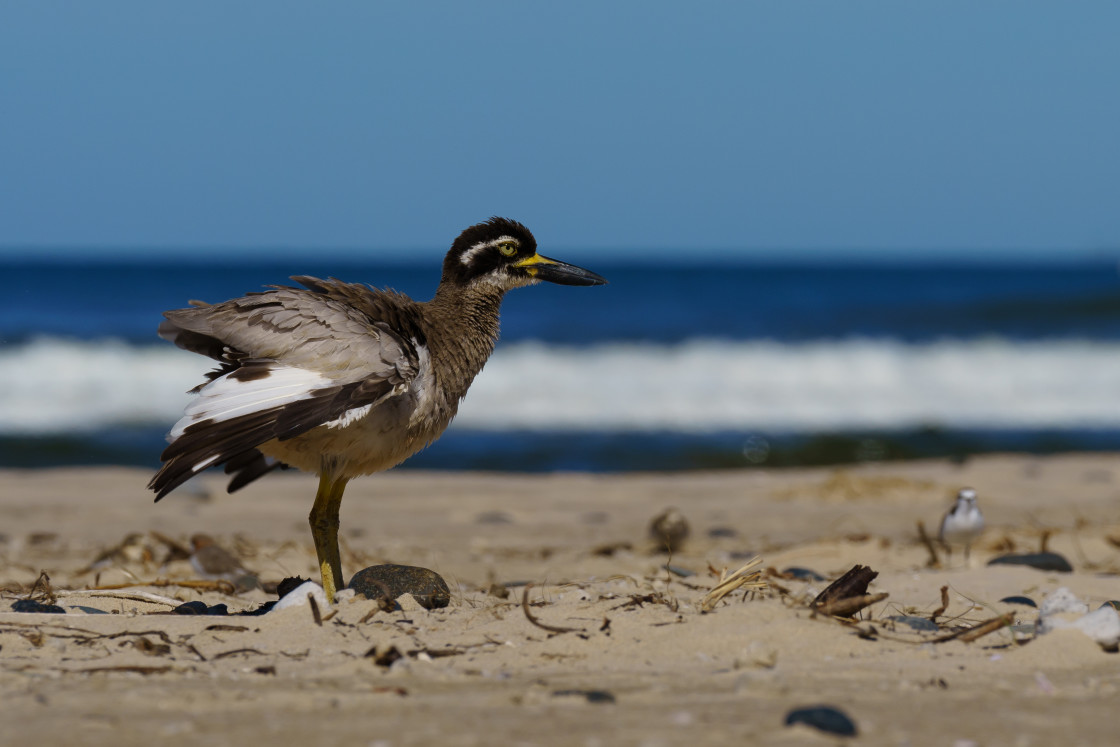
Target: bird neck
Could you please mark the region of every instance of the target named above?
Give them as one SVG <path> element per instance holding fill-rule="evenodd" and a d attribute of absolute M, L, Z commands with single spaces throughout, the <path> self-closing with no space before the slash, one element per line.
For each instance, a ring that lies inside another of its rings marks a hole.
<path fill-rule="evenodd" d="M 499 313 L 504 290 L 496 286 L 484 285 L 458 286 L 447 284 L 441 284 L 432 300 L 427 303 L 435 313 L 434 318 L 440 319 L 439 329 L 432 329 L 428 335 L 438 337 L 444 346 L 455 349 L 457 354 L 456 358 L 464 363 L 471 379 L 477 373 L 493 351 L 500 331 Z"/>

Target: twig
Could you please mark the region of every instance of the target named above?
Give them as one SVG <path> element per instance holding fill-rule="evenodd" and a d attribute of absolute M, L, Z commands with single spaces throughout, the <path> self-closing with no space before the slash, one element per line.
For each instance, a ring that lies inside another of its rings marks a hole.
<path fill-rule="evenodd" d="M 938 643 L 956 639 L 965 642 L 972 642 L 988 634 L 1014 624 L 1014 613 L 1007 613 L 991 619 L 971 628 L 962 631 L 958 631 L 933 639 L 933 641 Z"/>
<path fill-rule="evenodd" d="M 142 586 L 148 586 L 160 588 L 165 587 L 180 587 L 206 591 L 215 591 L 231 595 L 237 591 L 233 583 L 226 580 L 175 580 L 157 579 L 149 582 L 139 581 L 131 584 L 97 585 L 90 587 L 90 590 L 117 590 Z"/>
<path fill-rule="evenodd" d="M 265 655 L 265 653 L 253 648 L 239 648 L 216 654 L 212 657 L 214 661 L 241 654 L 246 654 Z"/>
<path fill-rule="evenodd" d="M 82 595 L 97 597 L 117 598 L 135 601 L 143 601 L 163 604 L 173 607 L 181 606 L 182 601 L 147 592 L 137 591 L 123 593 L 115 590 L 74 590 L 72 591 L 54 591 L 55 596 L 66 597 Z"/>
<path fill-rule="evenodd" d="M 317 602 L 313 594 L 309 593 L 307 597 L 314 621 L 316 625 L 321 627 L 323 623 L 323 619 Z"/>
<path fill-rule="evenodd" d="M 584 628 L 575 628 L 554 626 L 543 623 L 533 616 L 530 610 L 528 599 L 530 590 L 533 586 L 532 582 L 525 584 L 522 601 L 522 607 L 527 620 L 532 624 L 547 631 L 556 633 L 579 632 L 584 632 Z"/>
<path fill-rule="evenodd" d="M 949 603 L 948 596 L 948 586 L 945 585 L 940 588 L 941 602 L 941 606 L 934 611 L 929 617 L 930 622 L 936 623 L 936 618 L 943 614 L 947 608 Z"/>
<path fill-rule="evenodd" d="M 928 534 L 923 521 L 917 520 L 917 528 L 920 540 L 926 548 L 930 556 L 926 567 L 935 568 L 941 568 L 940 560 L 934 543 Z"/>

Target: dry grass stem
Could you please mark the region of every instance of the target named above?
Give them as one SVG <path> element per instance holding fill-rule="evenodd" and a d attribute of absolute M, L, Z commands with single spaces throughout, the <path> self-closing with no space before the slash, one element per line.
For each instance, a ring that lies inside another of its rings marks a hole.
<path fill-rule="evenodd" d="M 748 591 L 761 591 L 767 589 L 767 583 L 761 579 L 762 571 L 756 569 L 763 562 L 761 557 L 756 557 L 729 575 L 724 569 L 716 586 L 711 589 L 702 599 L 699 606 L 700 612 L 709 612 L 722 600 L 728 595 L 742 588 Z"/>

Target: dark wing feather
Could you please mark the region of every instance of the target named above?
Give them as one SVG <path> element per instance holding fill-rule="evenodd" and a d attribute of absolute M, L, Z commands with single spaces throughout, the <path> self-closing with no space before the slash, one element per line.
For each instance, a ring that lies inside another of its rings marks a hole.
<path fill-rule="evenodd" d="M 350 410 L 379 402 L 419 375 L 420 361 L 415 345 L 423 343 L 423 336 L 409 318 L 413 302 L 399 295 L 332 280 L 298 277 L 308 289 L 280 287 L 213 305 L 201 305 L 167 312 L 159 335 L 188 350 L 216 359 L 222 363 L 195 392 L 223 379 L 246 381 L 267 377 L 271 367 L 303 369 L 323 375 L 331 384 L 307 393 L 307 397 L 220 420 L 201 419 L 186 425 L 161 456 L 164 463 L 148 486 L 157 493 L 157 500 L 209 466 L 234 463 L 231 488 L 240 487 L 273 468 L 258 459 L 258 446 L 273 439 L 291 439 Z"/>
<path fill-rule="evenodd" d="M 268 457 L 255 449 L 243 453 L 228 460 L 225 464 L 225 473 L 232 476 L 227 488 L 227 493 L 234 493 L 250 483 L 276 469 L 285 469 L 289 467 L 278 460 Z"/>

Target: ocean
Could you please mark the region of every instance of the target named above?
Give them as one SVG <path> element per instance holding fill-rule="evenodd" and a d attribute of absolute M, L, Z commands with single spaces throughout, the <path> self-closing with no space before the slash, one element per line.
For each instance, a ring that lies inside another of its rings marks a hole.
<path fill-rule="evenodd" d="M 604 253 L 602 262 L 582 254 L 577 261 L 611 280 L 605 288 L 542 286 L 512 291 L 504 302 L 502 340 L 445 436 L 402 468 L 536 471 L 575 470 L 599 472 L 814 465 L 926 457 L 959 458 L 992 451 L 1045 452 L 1120 450 L 1120 274 L 1113 260 L 995 265 L 963 261 L 894 264 L 868 261 L 657 264 L 624 264 Z M 366 263 L 290 258 L 195 262 L 162 258 L 130 261 L 0 260 L 6 290 L 0 297 L 0 466 L 28 468 L 99 464 L 157 466 L 165 436 L 211 363 L 157 339 L 161 311 L 182 306 L 191 298 L 217 302 L 304 273 L 391 288 L 425 300 L 436 288 L 441 255 L 419 263 Z"/>

